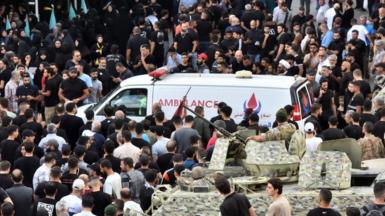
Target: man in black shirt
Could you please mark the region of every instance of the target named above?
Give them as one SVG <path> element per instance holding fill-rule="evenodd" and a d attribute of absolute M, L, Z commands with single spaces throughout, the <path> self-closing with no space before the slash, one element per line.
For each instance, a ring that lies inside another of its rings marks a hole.
<path fill-rule="evenodd" d="M 174 46 L 179 54 L 186 53 L 187 53 L 191 54 L 196 52 L 197 51 L 198 43 L 198 38 L 196 33 L 191 29 L 190 28 L 189 23 L 188 21 L 184 21 L 181 25 L 181 31 L 180 33 L 176 35 L 175 39 Z"/>
<path fill-rule="evenodd" d="M 363 107 L 363 111 L 361 115 L 360 122 L 361 127 L 364 123 L 368 121 L 373 123 L 374 125 L 378 120 L 378 118 L 374 115 L 372 113 L 372 101 L 368 99 L 364 101 Z"/>
<path fill-rule="evenodd" d="M 58 94 L 60 84 L 62 81 L 61 76 L 57 75 L 54 69 L 50 67 L 46 67 L 45 69 L 47 74 L 47 79 L 46 81 L 44 90 L 41 91 L 41 93 L 44 97 L 44 110 L 45 118 L 46 122 L 50 123 L 53 116 L 54 116 L 55 110 L 56 105 L 60 102 Z"/>
<path fill-rule="evenodd" d="M 374 192 L 374 200 L 372 201 L 368 204 L 364 206 L 360 209 L 361 215 L 362 216 L 366 216 L 372 210 L 376 210 L 382 212 L 384 215 L 385 213 L 385 203 L 384 199 L 385 193 L 385 186 L 384 182 L 377 182 L 374 186 L 373 190 Z"/>
<path fill-rule="evenodd" d="M 8 68 L 6 61 L 2 59 L 0 59 L 0 92 L 1 96 L 4 96 L 4 90 L 6 83 L 10 80 L 11 76 L 12 70 Z"/>
<path fill-rule="evenodd" d="M 320 136 L 324 142 L 325 141 L 332 140 L 345 138 L 345 135 L 343 131 L 337 128 L 338 122 L 338 120 L 336 116 L 331 116 L 328 121 L 329 125 L 329 128 L 321 132 Z"/>
<path fill-rule="evenodd" d="M 111 199 L 110 195 L 102 191 L 101 188 L 102 184 L 98 178 L 94 178 L 93 180 L 92 178 L 88 184 L 88 185 L 91 189 L 91 191 L 92 191 L 90 195 L 94 198 L 94 206 L 92 210 L 92 213 L 96 215 L 103 215 L 104 208 L 110 204 L 111 204 Z"/>
<path fill-rule="evenodd" d="M 334 101 L 334 95 L 333 91 L 329 89 L 329 84 L 330 80 L 326 77 L 322 77 L 320 80 L 320 87 L 319 94 L 315 96 L 318 97 L 317 102 L 321 104 L 322 108 L 322 113 L 320 117 L 320 121 L 321 127 L 325 129 L 328 125 L 327 124 L 329 117 L 333 115 L 336 116 L 336 107 Z M 329 69 L 325 67 L 325 70 L 329 71 Z"/>
<path fill-rule="evenodd" d="M 220 111 L 220 113 L 224 122 L 226 123 L 226 130 L 231 133 L 236 132 L 237 130 L 237 126 L 233 119 L 231 118 L 232 108 L 229 106 L 224 106 Z"/>
<path fill-rule="evenodd" d="M 57 192 L 57 188 L 52 184 L 50 183 L 46 185 L 44 189 L 45 194 L 46 194 L 44 198 L 38 198 L 33 207 L 33 210 L 32 214 L 33 216 L 37 215 L 37 213 L 38 209 L 42 208 L 46 210 L 48 213 L 48 215 L 56 216 L 55 207 L 56 202 L 55 200 L 55 196 Z"/>
<path fill-rule="evenodd" d="M 144 44 L 140 46 L 140 55 L 137 56 L 134 62 L 133 69 L 134 69 L 135 75 L 139 75 L 146 74 L 149 72 L 150 72 L 155 69 L 155 60 L 154 56 L 150 53 L 150 47 L 148 44 Z"/>
<path fill-rule="evenodd" d="M 322 130 L 320 123 L 319 118 L 322 113 L 322 106 L 318 103 L 314 103 L 311 108 L 311 116 L 305 121 L 305 125 L 308 121 L 309 122 L 313 123 L 314 126 L 317 134 L 319 134 Z"/>
<path fill-rule="evenodd" d="M 24 150 L 23 148 L 24 153 L 23 157 L 17 159 L 14 163 L 14 168 L 16 169 L 20 169 L 22 172 L 24 176 L 23 180 L 23 184 L 28 187 L 32 187 L 32 182 L 33 176 L 35 172 L 39 167 L 40 166 L 40 162 L 39 158 L 33 155 L 35 145 L 31 142 L 27 142 L 25 143 L 24 144 Z"/>
<path fill-rule="evenodd" d="M 348 104 L 347 109 L 348 110 L 352 110 L 356 112 L 361 113 L 362 111 L 362 107 L 364 103 L 364 97 L 360 90 L 360 82 L 358 81 L 351 81 L 350 83 L 349 81 L 348 89 L 353 95 Z"/>
<path fill-rule="evenodd" d="M 68 137 L 68 142 L 72 149 L 75 147 L 76 142 L 80 136 L 79 131 L 80 129 L 84 124 L 83 120 L 79 117 L 76 116 L 77 109 L 76 104 L 72 103 L 68 103 L 66 106 L 66 113 L 62 118 L 60 122 L 60 128 L 64 130 L 65 130 L 66 133 Z"/>
<path fill-rule="evenodd" d="M 20 132 L 23 133 L 23 131 L 28 129 L 33 131 L 35 134 L 35 140 L 30 140 L 36 143 L 39 143 L 43 133 L 43 128 L 41 124 L 35 121 L 34 115 L 34 111 L 31 109 L 27 109 L 25 112 L 25 116 L 27 120 L 27 121 L 20 126 Z"/>
<path fill-rule="evenodd" d="M 82 58 L 81 52 L 78 50 L 74 50 L 72 53 L 72 59 L 69 59 L 65 64 L 65 69 L 69 70 L 70 69 L 73 67 L 74 67 L 79 64 L 83 66 L 83 72 L 87 74 L 89 74 L 90 70 L 90 68 L 87 62 L 83 59 Z"/>
<path fill-rule="evenodd" d="M 141 37 L 141 32 L 140 28 L 136 26 L 136 27 L 133 28 L 133 33 L 132 37 L 130 37 L 127 43 L 126 50 L 126 62 L 129 66 L 130 65 L 136 56 L 140 56 L 140 48 L 142 44 L 146 44 L 148 43 L 148 39 L 142 36 Z"/>
<path fill-rule="evenodd" d="M 176 149 L 176 145 L 175 141 L 171 140 L 166 144 L 167 153 L 164 154 L 159 156 L 158 157 L 156 161 L 157 164 L 159 168 L 159 170 L 162 174 L 167 170 L 171 169 L 173 167 L 172 160 L 173 156 L 175 155 Z"/>
<path fill-rule="evenodd" d="M 154 31 L 150 33 L 149 38 L 150 47 L 151 52 L 150 50 L 151 55 L 155 57 L 155 64 L 158 68 L 159 67 L 163 66 L 164 60 L 164 42 L 167 41 L 167 36 L 163 30 L 161 28 L 161 24 L 160 22 L 156 22 L 153 26 L 154 27 Z"/>
<path fill-rule="evenodd" d="M 98 161 L 100 162 L 104 159 L 106 159 L 110 161 L 112 165 L 112 168 L 114 172 L 120 173 L 121 170 L 120 165 L 121 162 L 120 159 L 113 156 L 113 152 L 115 148 L 115 145 L 113 141 L 109 140 L 107 140 L 104 144 L 104 158 L 102 158 Z"/>
<path fill-rule="evenodd" d="M 375 123 L 373 131 L 373 134 L 377 137 L 381 139 L 384 144 L 385 125 L 385 110 L 383 107 L 379 112 L 380 120 Z"/>
<path fill-rule="evenodd" d="M 218 175 L 215 179 L 215 186 L 220 193 L 225 197 L 223 202 L 220 206 L 220 211 L 222 216 L 231 216 L 235 215 L 244 216 L 255 216 L 256 214 L 254 209 L 245 195 L 239 193 L 233 192 L 231 190 L 230 184 L 226 177 L 222 175 Z"/>
<path fill-rule="evenodd" d="M 10 175 L 11 164 L 7 161 L 4 161 L 4 160 L 0 162 L 0 187 L 4 189 L 5 190 L 13 186 L 14 183 L 13 182 Z"/>
<path fill-rule="evenodd" d="M 308 212 L 307 216 L 317 216 L 321 215 L 328 216 L 340 216 L 340 214 L 332 208 L 330 204 L 332 199 L 332 194 L 330 190 L 326 189 L 321 189 L 319 195 L 319 207 L 313 209 Z"/>
<path fill-rule="evenodd" d="M 37 103 L 40 99 L 39 95 L 39 91 L 38 88 L 30 83 L 30 77 L 28 73 L 24 73 L 23 76 L 22 81 L 23 79 L 23 85 L 20 85 L 16 90 L 16 95 L 20 104 L 21 101 L 27 101 L 30 103 L 31 109 L 32 107 L 35 111 L 37 108 Z"/>
<path fill-rule="evenodd" d="M 19 145 L 19 141 L 18 143 L 16 140 L 19 135 L 19 131 L 17 126 L 15 125 L 11 125 L 7 127 L 8 131 L 8 135 L 7 139 L 2 141 L 0 144 L 1 160 L 8 160 L 12 165 L 15 159 L 15 154 L 16 150 Z"/>
<path fill-rule="evenodd" d="M 141 188 L 140 193 L 140 205 L 143 211 L 147 211 L 150 208 L 152 200 L 151 202 L 151 199 L 152 195 L 155 191 L 155 186 L 157 185 L 158 181 L 157 173 L 158 171 L 153 169 L 149 169 L 145 174 L 145 183 L 143 187 Z"/>
<path fill-rule="evenodd" d="M 59 95 L 60 100 L 64 102 L 72 102 L 78 105 L 82 105 L 84 100 L 88 97 L 89 93 L 88 87 L 87 86 L 84 81 L 80 80 L 78 77 L 78 73 L 77 69 L 74 67 L 70 69 L 69 74 L 69 78 L 63 81 L 61 84 L 58 95 Z"/>
<path fill-rule="evenodd" d="M 47 186 L 48 185 L 52 185 L 56 188 L 57 192 L 55 195 L 55 200 L 58 201 L 63 197 L 69 194 L 69 191 L 67 186 L 61 183 L 61 171 L 59 167 L 52 167 L 51 170 L 48 182 L 45 182 L 39 183 L 35 190 L 35 195 L 39 198 L 41 199 L 45 197 L 46 195 L 45 189 Z"/>
<path fill-rule="evenodd" d="M 359 124 L 360 114 L 356 112 L 351 113 L 351 111 L 349 111 L 344 115 L 346 115 L 345 118 L 347 120 L 347 124 L 349 124 L 344 128 L 344 132 L 347 136 L 347 137 L 356 139 L 357 140 L 363 137 L 362 128 Z"/>

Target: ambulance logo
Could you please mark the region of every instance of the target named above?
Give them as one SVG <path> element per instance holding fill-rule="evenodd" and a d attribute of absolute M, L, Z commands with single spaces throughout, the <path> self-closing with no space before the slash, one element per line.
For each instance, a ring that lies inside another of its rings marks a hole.
<path fill-rule="evenodd" d="M 254 111 L 251 113 L 255 113 L 258 114 L 259 113 L 261 109 L 261 105 L 260 101 L 256 99 L 254 92 L 249 99 L 250 100 L 245 100 L 244 103 L 244 111 L 246 112 L 247 109 L 251 109 Z"/>

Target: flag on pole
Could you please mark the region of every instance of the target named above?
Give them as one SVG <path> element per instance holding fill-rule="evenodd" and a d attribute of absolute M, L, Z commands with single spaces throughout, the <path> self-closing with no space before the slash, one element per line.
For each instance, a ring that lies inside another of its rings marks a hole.
<path fill-rule="evenodd" d="M 30 37 L 30 28 L 28 16 L 26 16 L 25 21 L 25 25 L 24 30 L 26 37 Z"/>
<path fill-rule="evenodd" d="M 76 16 L 75 10 L 74 9 L 71 3 L 69 5 L 69 13 L 68 17 L 69 15 L 69 20 L 73 20 Z"/>
<path fill-rule="evenodd" d="M 11 25 L 10 21 L 7 15 L 6 20 L 6 31 L 10 30 L 12 28 Z"/>
<path fill-rule="evenodd" d="M 81 0 L 81 9 L 86 15 L 88 12 L 88 10 L 85 0 Z"/>
<path fill-rule="evenodd" d="M 51 17 L 50 15 L 49 29 L 51 30 L 55 27 L 56 23 L 56 19 L 54 11 L 54 7 L 52 5 Z"/>

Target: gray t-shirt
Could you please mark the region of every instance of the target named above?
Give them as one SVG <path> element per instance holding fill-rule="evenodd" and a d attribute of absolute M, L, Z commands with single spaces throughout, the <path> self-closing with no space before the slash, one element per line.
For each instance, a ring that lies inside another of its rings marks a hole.
<path fill-rule="evenodd" d="M 97 103 L 98 101 L 97 96 L 97 92 L 102 92 L 102 82 L 99 80 L 92 80 L 91 94 L 89 95 L 88 100 L 89 103 Z"/>
<path fill-rule="evenodd" d="M 173 137 L 177 144 L 177 153 L 181 153 L 183 154 L 187 148 L 188 148 L 191 146 L 191 142 L 190 140 L 193 135 L 199 136 L 198 132 L 194 129 L 188 128 L 181 128 L 177 130 L 176 130 Z"/>

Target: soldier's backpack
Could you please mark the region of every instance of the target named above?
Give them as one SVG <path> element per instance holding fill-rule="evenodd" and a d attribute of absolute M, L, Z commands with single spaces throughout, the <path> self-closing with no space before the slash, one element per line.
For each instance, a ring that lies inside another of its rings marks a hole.
<path fill-rule="evenodd" d="M 305 136 L 304 132 L 300 130 L 296 130 L 293 134 L 290 141 L 288 151 L 290 155 L 296 155 L 300 158 L 302 158 L 306 151 L 306 143 Z"/>
<path fill-rule="evenodd" d="M 385 206 L 382 206 L 381 208 L 376 205 L 372 203 L 369 204 L 364 206 L 361 210 L 361 215 L 370 216 L 381 216 L 385 215 Z"/>
<path fill-rule="evenodd" d="M 306 152 L 301 161 L 300 165 L 298 185 L 306 189 L 317 189 L 321 188 L 338 189 L 342 189 L 349 188 L 351 184 L 351 172 L 352 164 L 346 153 L 342 152 L 334 151 L 316 151 L 314 152 Z"/>

